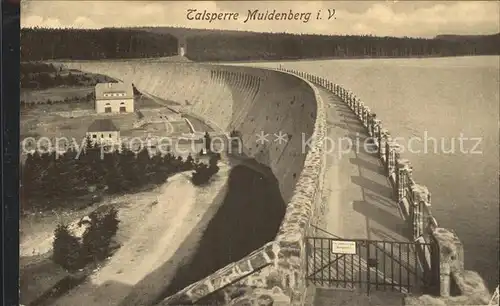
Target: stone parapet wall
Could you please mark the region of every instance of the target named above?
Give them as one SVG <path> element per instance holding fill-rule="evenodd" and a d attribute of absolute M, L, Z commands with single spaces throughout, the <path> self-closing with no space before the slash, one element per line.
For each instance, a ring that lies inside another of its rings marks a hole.
<path fill-rule="evenodd" d="M 381 120 L 377 118 L 375 113 L 350 91 L 323 78 L 295 71 L 298 75 L 304 75 L 314 83 L 331 91 L 345 102 L 363 124 L 377 149 L 381 160 L 385 167 L 387 176 L 393 186 L 395 196 L 412 231 L 412 237 L 415 241 L 419 241 L 437 244 L 439 257 L 436 263 L 428 263 L 439 276 L 439 281 L 436 285 L 435 295 L 409 296 L 405 298 L 405 305 L 488 305 L 491 295 L 486 286 L 484 281 L 477 272 L 465 270 L 463 245 L 453 230 L 439 227 L 437 220 L 433 217 L 431 207 L 431 195 L 427 187 L 416 183 L 412 176 L 412 167 L 409 161 L 400 157 L 399 145 L 393 140 L 389 131 L 383 127 Z"/>

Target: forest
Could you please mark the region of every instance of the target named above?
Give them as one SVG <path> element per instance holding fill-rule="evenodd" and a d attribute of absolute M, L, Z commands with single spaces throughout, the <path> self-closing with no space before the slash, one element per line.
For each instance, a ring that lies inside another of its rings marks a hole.
<path fill-rule="evenodd" d="M 177 54 L 177 39 L 173 36 L 169 34 L 156 34 L 138 30 L 128 29 L 118 29 L 114 28 L 98 30 L 82 29 L 58 29 L 36 28 L 24 28 L 20 30 L 21 61 L 37 61 L 55 59 L 89 60 L 104 59 L 139 58 L 161 57 L 170 56 Z"/>
<path fill-rule="evenodd" d="M 144 149 L 137 153 L 127 147 L 103 154 L 102 148 L 98 145 L 94 144 L 87 138 L 85 147 L 81 152 L 71 149 L 60 155 L 54 151 L 50 152 L 41 152 L 37 150 L 32 153 L 28 153 L 26 161 L 21 169 L 21 186 L 20 190 L 22 207 L 20 211 L 24 214 L 39 211 L 55 210 L 65 208 L 68 202 L 73 201 L 78 202 L 78 198 L 89 194 L 89 187 L 93 186 L 96 191 L 102 191 L 106 194 L 132 193 L 152 184 L 162 184 L 172 175 L 184 171 L 193 170 L 191 181 L 194 185 L 199 186 L 208 183 L 211 177 L 220 170 L 216 163 L 221 159 L 220 154 L 211 154 L 208 165 L 199 161 L 195 161 L 191 155 L 184 159 L 180 156 L 176 156 L 170 153 L 163 155 L 158 153 L 150 157 L 148 150 Z"/>
<path fill-rule="evenodd" d="M 62 86 L 94 86 L 98 83 L 103 81 L 112 82 L 116 82 L 112 79 L 105 76 L 91 75 L 87 75 L 79 71 L 73 70 L 73 74 L 70 70 L 65 70 L 61 67 L 57 67 L 52 64 L 26 62 L 20 64 L 20 89 L 35 89 L 40 90 Z"/>
<path fill-rule="evenodd" d="M 258 35 L 234 36 L 236 35 L 227 36 L 223 32 L 187 37 L 187 57 L 192 60 L 201 61 L 261 60 L 332 58 L 378 58 L 401 57 L 431 57 L 499 54 L 498 49 L 500 42 L 500 34 L 482 37 L 472 37 L 461 39 L 435 38 L 431 39 L 364 36 L 337 36 L 305 35 L 262 33 Z"/>
<path fill-rule="evenodd" d="M 187 57 L 194 61 L 232 61 L 331 58 L 368 58 L 391 57 L 431 57 L 477 55 L 499 55 L 500 34 L 471 36 L 449 35 L 440 35 L 434 38 L 388 37 L 341 35 L 308 35 L 281 33 L 265 33 L 191 29 L 167 27 L 145 27 L 143 28 L 106 28 L 98 30 L 58 29 L 21 29 L 21 57 L 23 61 L 32 61 L 54 59 L 108 59 L 162 57 L 177 55 L 178 38 L 187 45 Z"/>

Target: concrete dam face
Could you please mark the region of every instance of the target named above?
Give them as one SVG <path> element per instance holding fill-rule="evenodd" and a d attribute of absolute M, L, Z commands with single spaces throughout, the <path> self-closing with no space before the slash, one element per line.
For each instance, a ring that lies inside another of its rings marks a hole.
<path fill-rule="evenodd" d="M 242 153 L 249 158 L 253 158 L 259 163 L 269 167 L 278 180 L 280 192 L 286 202 L 290 199 L 297 181 L 301 173 L 308 147 L 303 145 L 312 135 L 316 118 L 317 105 L 314 92 L 306 82 L 294 76 L 276 71 L 255 68 L 186 63 L 134 62 L 102 61 L 98 62 L 72 62 L 64 63 L 67 68 L 106 75 L 125 82 L 133 83 L 138 90 L 164 100 L 169 100 L 182 104 L 182 111 L 186 111 L 198 116 L 220 131 L 228 132 L 235 130 L 242 134 Z M 267 141 L 259 141 L 258 134 L 268 134 Z M 286 141 L 279 141 L 277 135 L 281 135 Z"/>

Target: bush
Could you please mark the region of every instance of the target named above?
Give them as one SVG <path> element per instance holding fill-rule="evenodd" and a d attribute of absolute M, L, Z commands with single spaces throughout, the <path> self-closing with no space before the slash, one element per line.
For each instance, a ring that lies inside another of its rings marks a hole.
<path fill-rule="evenodd" d="M 83 251 L 82 256 L 86 258 L 87 261 L 94 261 L 94 262 L 103 260 L 109 256 L 112 252 L 112 240 L 118 229 L 119 220 L 118 219 L 118 212 L 114 207 L 102 215 L 98 213 L 93 213 L 89 216 L 91 220 L 89 228 L 85 232 L 82 239 Z"/>
<path fill-rule="evenodd" d="M 69 231 L 68 227 L 65 225 L 58 225 L 55 231 L 54 239 L 53 244 L 53 261 L 69 271 L 75 271 L 79 269 L 84 267 L 85 263 L 80 256 L 81 254 L 82 247 L 77 237 L 74 237 Z"/>
<path fill-rule="evenodd" d="M 78 238 L 71 235 L 66 225 L 59 225 L 55 231 L 55 238 L 53 244 L 53 261 L 69 271 L 75 271 L 84 267 L 89 263 L 101 261 L 108 257 L 112 253 L 113 249 L 112 240 L 118 229 L 119 220 L 118 219 L 118 212 L 114 207 L 103 212 L 94 212 L 90 214 L 90 225 L 86 230 L 82 238 L 82 243 Z"/>
<path fill-rule="evenodd" d="M 195 165 L 195 172 L 192 174 L 191 181 L 195 186 L 200 186 L 204 185 L 208 183 L 211 177 L 219 171 L 219 167 L 217 166 L 217 162 L 221 159 L 220 154 L 212 154 L 209 161 L 209 166 L 203 163 Z"/>

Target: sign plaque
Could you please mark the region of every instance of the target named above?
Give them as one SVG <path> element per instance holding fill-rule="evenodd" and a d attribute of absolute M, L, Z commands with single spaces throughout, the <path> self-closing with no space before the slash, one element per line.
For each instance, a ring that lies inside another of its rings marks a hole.
<path fill-rule="evenodd" d="M 332 241 L 332 253 L 339 254 L 356 254 L 356 242 L 354 241 Z"/>

